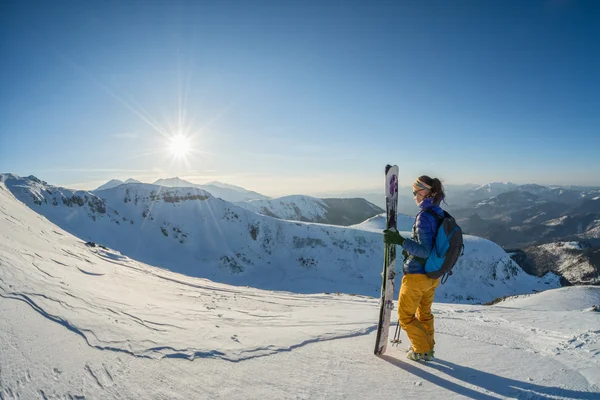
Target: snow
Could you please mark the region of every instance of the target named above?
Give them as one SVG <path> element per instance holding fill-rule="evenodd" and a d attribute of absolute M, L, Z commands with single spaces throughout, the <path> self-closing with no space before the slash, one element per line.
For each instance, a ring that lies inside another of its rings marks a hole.
<path fill-rule="evenodd" d="M 99 191 L 109 189 L 116 187 L 124 183 L 123 181 L 117 179 L 113 179 L 100 186 L 96 189 L 94 190 Z"/>
<path fill-rule="evenodd" d="M 591 309 L 600 296 L 599 287 L 577 287 L 549 290 L 538 294 L 509 299 L 492 306 L 444 303 L 435 303 L 436 329 L 436 360 L 427 364 L 405 360 L 406 336 L 402 333 L 403 344 L 382 357 L 373 356 L 378 308 L 376 298 L 343 294 L 302 294 L 226 285 L 179 274 L 141 263 L 108 248 L 90 247 L 17 200 L 4 184 L 0 183 L 0 319 L 0 397 L 8 399 L 52 398 L 261 399 L 355 399 L 404 397 L 410 399 L 433 398 L 455 399 L 462 398 L 562 398 L 597 399 L 600 381 L 599 362 L 600 314 Z M 490 290 L 475 274 L 475 269 L 485 270 L 486 254 L 496 250 L 493 243 L 476 238 L 468 238 L 472 248 L 468 257 L 474 268 L 465 272 L 465 280 L 450 278 L 465 289 Z"/>
<path fill-rule="evenodd" d="M 546 212 L 540 212 L 534 216 L 523 221 L 524 224 L 529 224 L 536 223 L 536 220 L 538 220 L 542 218 L 546 215 Z"/>
<path fill-rule="evenodd" d="M 568 216 L 564 216 L 544 222 L 543 224 L 549 226 L 553 226 L 562 225 L 567 218 L 568 220 Z"/>
<path fill-rule="evenodd" d="M 580 250 L 584 249 L 584 248 L 580 242 L 572 241 L 570 242 L 563 242 L 563 248 L 568 249 Z"/>
<path fill-rule="evenodd" d="M 188 188 L 195 187 L 196 185 L 190 182 L 184 180 L 178 177 L 173 177 L 175 178 L 165 178 L 159 179 L 154 182 L 154 185 L 169 187 L 181 187 Z"/>
<path fill-rule="evenodd" d="M 515 188 L 519 185 L 506 181 L 503 182 L 492 182 L 485 184 L 482 185 L 474 189 L 476 191 L 484 191 L 488 192 L 497 191 L 507 191 L 511 189 Z"/>
<path fill-rule="evenodd" d="M 218 182 L 214 182 L 210 184 L 196 184 L 189 182 L 177 177 L 174 178 L 160 179 L 154 182 L 155 185 L 174 188 L 196 188 L 207 191 L 214 196 L 230 202 L 241 202 L 256 199 L 268 199 L 268 197 L 261 194 L 244 189 L 236 186 L 223 184 Z"/>
<path fill-rule="evenodd" d="M 594 306 L 600 306 L 600 288 L 593 286 L 571 286 L 539 293 L 514 296 L 497 303 L 497 307 L 512 307 L 527 310 L 544 312 L 549 311 L 587 311 Z"/>
<path fill-rule="evenodd" d="M 594 220 L 588 225 L 587 229 L 584 233 L 579 235 L 579 237 L 586 239 L 592 239 L 599 238 L 600 236 L 600 220 Z"/>
<path fill-rule="evenodd" d="M 537 246 L 527 249 L 531 253 L 537 253 L 540 258 L 548 260 L 556 266 L 556 270 L 570 282 L 575 283 L 580 281 L 582 276 L 595 276 L 596 270 L 595 266 L 587 259 L 581 256 L 582 252 L 587 246 L 579 242 L 574 241 L 570 242 L 556 242 Z M 597 278 L 594 283 L 600 283 Z"/>
<path fill-rule="evenodd" d="M 267 215 L 273 215 L 279 218 L 287 220 L 299 220 L 301 216 L 308 220 L 319 220 L 325 217 L 328 207 L 321 199 L 308 196 L 298 195 L 291 195 L 269 200 L 252 200 L 244 202 L 235 202 L 236 205 L 251 211 Z"/>
<path fill-rule="evenodd" d="M 362 223 L 350 226 L 350 228 L 358 229 L 371 232 L 381 233 L 386 227 L 386 215 L 387 214 L 383 213 L 368 219 Z M 415 221 L 415 217 L 406 215 L 399 213 L 397 216 L 397 228 L 399 231 L 407 233 L 412 231 L 412 227 Z"/>
<path fill-rule="evenodd" d="M 234 202 L 234 204 L 242 208 L 264 215 L 286 220 L 322 223 L 347 226 L 346 225 L 357 221 L 357 218 L 365 218 L 365 215 L 371 216 L 382 210 L 363 199 L 323 199 L 302 195 L 291 195 L 273 199 L 258 199 L 241 202 Z"/>

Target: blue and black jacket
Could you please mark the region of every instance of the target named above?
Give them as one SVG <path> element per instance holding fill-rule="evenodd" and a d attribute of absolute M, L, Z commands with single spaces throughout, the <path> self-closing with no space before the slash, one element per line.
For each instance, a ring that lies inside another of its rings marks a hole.
<path fill-rule="evenodd" d="M 419 204 L 420 210 L 416 217 L 413 229 L 413 235 L 412 239 L 405 239 L 403 246 L 405 258 L 403 268 L 405 274 L 425 274 L 424 264 L 424 260 L 428 258 L 433 248 L 434 241 L 439 227 L 439 223 L 434 216 L 424 210 L 430 210 L 443 217 L 444 213 L 439 204 L 433 204 L 433 198 L 426 198 Z"/>

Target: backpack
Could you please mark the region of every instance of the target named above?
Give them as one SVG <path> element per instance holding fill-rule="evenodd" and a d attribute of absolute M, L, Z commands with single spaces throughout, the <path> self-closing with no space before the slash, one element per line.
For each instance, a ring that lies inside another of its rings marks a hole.
<path fill-rule="evenodd" d="M 463 234 L 461 229 L 457 224 L 455 220 L 448 212 L 444 211 L 444 217 L 429 209 L 424 210 L 434 217 L 439 224 L 432 251 L 424 263 L 426 275 L 431 278 L 436 279 L 442 277 L 442 285 L 447 280 L 448 276 L 452 275 L 452 269 L 461 255 L 464 254 Z"/>

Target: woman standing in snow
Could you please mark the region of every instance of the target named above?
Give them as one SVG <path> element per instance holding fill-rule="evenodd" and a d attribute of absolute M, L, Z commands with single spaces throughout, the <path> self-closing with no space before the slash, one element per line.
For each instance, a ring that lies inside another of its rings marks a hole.
<path fill-rule="evenodd" d="M 438 219 L 431 212 L 443 217 L 444 213 L 440 205 L 445 196 L 440 179 L 421 176 L 413 183 L 413 196 L 420 210 L 416 217 L 414 226 L 412 239 L 402 237 L 398 232 L 391 230 L 384 230 L 384 241 L 402 246 L 404 250 L 403 276 L 398 305 L 399 323 L 406 333 L 412 345 L 408 352 L 407 357 L 413 360 L 432 360 L 434 355 L 434 318 L 431 311 L 435 290 L 441 280 L 429 278 L 425 273 L 424 264 L 432 249 L 439 225 Z"/>

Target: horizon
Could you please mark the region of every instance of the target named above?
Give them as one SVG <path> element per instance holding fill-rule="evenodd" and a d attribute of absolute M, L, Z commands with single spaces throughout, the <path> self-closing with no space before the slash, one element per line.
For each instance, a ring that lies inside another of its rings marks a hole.
<path fill-rule="evenodd" d="M 507 181 L 517 184 L 535 183 L 546 186 L 600 186 L 599 134 L 600 56 L 594 38 L 600 36 L 600 2 L 547 1 L 484 3 L 475 1 L 415 3 L 407 1 L 377 3 L 316 1 L 297 4 L 266 1 L 252 2 L 143 2 L 84 4 L 78 2 L 40 3 L 35 7 L 18 3 L 4 4 L 0 19 L 2 62 L 0 106 L 0 170 L 23 176 L 34 175 L 57 186 L 91 190 L 113 179 L 149 181 L 176 176 L 196 184 L 217 180 L 270 196 L 380 190 L 385 163 L 400 165 L 400 184 L 408 187 L 419 174 L 439 178 L 449 186 Z"/>
<path fill-rule="evenodd" d="M 201 182 L 194 182 L 183 177 L 172 176 L 168 177 L 163 176 L 147 181 L 143 181 L 134 177 L 116 178 L 112 178 L 105 181 L 99 181 L 92 185 L 87 184 L 81 185 L 66 185 L 49 181 L 40 176 L 33 174 L 18 174 L 11 172 L 0 172 L 0 175 L 7 174 L 12 174 L 24 179 L 28 178 L 32 176 L 45 182 L 49 185 L 61 188 L 87 191 L 91 192 L 108 183 L 114 180 L 120 181 L 122 183 L 130 179 L 136 180 L 143 184 L 155 185 L 157 181 L 164 180 L 179 179 L 190 183 L 194 185 L 202 185 L 219 184 L 236 186 L 243 189 L 274 198 L 297 195 L 303 195 L 315 197 L 321 197 L 329 195 L 346 195 L 374 194 L 383 190 L 381 187 L 351 189 L 335 191 L 336 190 L 307 193 L 298 192 L 277 194 L 267 193 L 239 184 L 215 180 L 209 180 Z M 513 181 L 503 180 L 505 181 L 497 181 L 481 183 L 472 182 L 462 183 L 450 183 L 442 182 L 445 188 L 465 187 L 472 186 L 476 188 L 491 184 L 513 184 L 518 186 L 531 185 L 538 185 L 546 187 L 575 188 L 582 188 L 599 189 L 600 185 L 580 185 L 540 184 L 535 182 L 517 183 Z M 408 189 L 413 185 L 409 183 L 407 184 L 400 184 L 399 188 Z"/>

